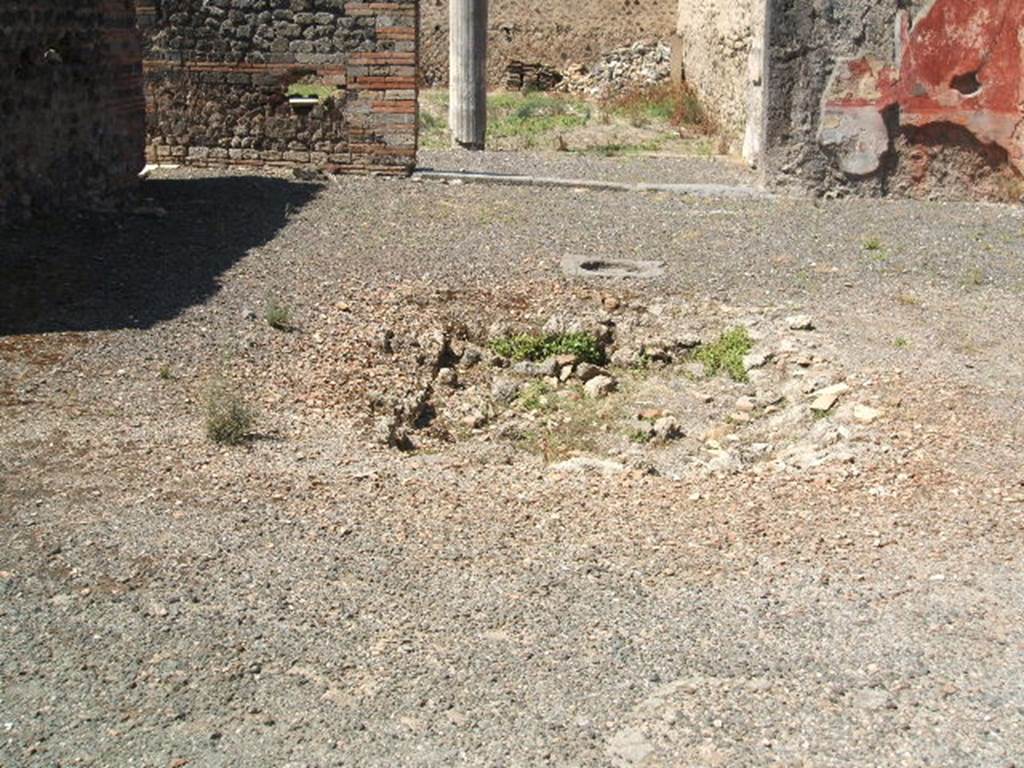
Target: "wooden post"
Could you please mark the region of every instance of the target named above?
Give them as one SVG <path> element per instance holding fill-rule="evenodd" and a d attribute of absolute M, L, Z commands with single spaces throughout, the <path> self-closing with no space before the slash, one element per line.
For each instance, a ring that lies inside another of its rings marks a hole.
<path fill-rule="evenodd" d="M 488 0 L 450 0 L 449 121 L 453 146 L 473 150 L 483 150 L 485 145 L 487 116 L 486 105 L 487 69 Z"/>

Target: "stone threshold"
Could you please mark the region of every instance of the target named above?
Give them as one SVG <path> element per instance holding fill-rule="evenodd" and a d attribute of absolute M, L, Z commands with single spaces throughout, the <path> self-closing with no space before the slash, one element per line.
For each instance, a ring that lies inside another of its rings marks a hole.
<path fill-rule="evenodd" d="M 769 193 L 752 187 L 717 184 L 684 183 L 678 184 L 617 182 L 587 179 L 564 178 L 467 171 L 441 171 L 423 167 L 412 174 L 412 180 L 437 181 L 451 183 L 473 183 L 536 187 L 562 188 L 625 192 L 654 192 L 697 197 L 766 199 L 773 197 Z"/>

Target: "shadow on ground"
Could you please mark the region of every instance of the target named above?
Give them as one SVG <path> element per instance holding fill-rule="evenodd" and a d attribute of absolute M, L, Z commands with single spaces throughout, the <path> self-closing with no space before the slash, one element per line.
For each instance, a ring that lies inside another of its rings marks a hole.
<path fill-rule="evenodd" d="M 33 221 L 29 226 L 0 233 L 0 336 L 13 334 L 146 328 L 172 317 L 217 292 L 219 276 L 252 249 L 271 240 L 291 216 L 318 195 L 320 186 L 272 178 L 235 176 L 229 177 L 145 181 L 140 192 L 152 203 L 125 214 L 87 213 L 68 218 Z"/>

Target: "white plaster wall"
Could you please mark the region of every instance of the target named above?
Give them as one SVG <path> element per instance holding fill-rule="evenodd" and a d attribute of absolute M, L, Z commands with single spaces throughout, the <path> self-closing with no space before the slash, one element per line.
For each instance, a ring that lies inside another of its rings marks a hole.
<path fill-rule="evenodd" d="M 734 151 L 742 151 L 749 161 L 755 162 L 760 148 L 762 61 L 765 0 L 679 0 L 679 18 L 677 30 L 686 80 L 694 88 L 731 143 Z"/>

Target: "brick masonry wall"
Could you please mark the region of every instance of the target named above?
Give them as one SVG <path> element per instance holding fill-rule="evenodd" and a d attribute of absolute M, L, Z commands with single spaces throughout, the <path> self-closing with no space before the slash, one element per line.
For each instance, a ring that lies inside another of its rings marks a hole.
<path fill-rule="evenodd" d="M 171 162 L 195 165 L 316 166 L 339 172 L 407 173 L 415 166 L 416 134 L 417 1 L 357 2 L 338 0 L 139 0 L 137 11 L 144 37 L 147 104 L 149 125 L 147 154 L 151 162 Z M 298 85 L 317 94 L 315 105 L 296 106 L 290 99 L 289 87 Z"/>
<path fill-rule="evenodd" d="M 140 47 L 130 0 L 4 0 L 0 5 L 0 221 L 29 209 L 53 209 L 81 204 L 135 184 L 144 161 L 144 112 Z"/>
<path fill-rule="evenodd" d="M 560 68 L 569 63 L 589 64 L 610 50 L 642 40 L 669 40 L 675 31 L 677 16 L 677 0 L 502 0 L 490 0 L 488 77 L 493 87 L 502 84 L 508 61 L 515 59 Z M 422 52 L 421 83 L 436 86 L 447 84 L 449 49 L 448 20 L 449 8 L 446 0 L 422 0 Z"/>

